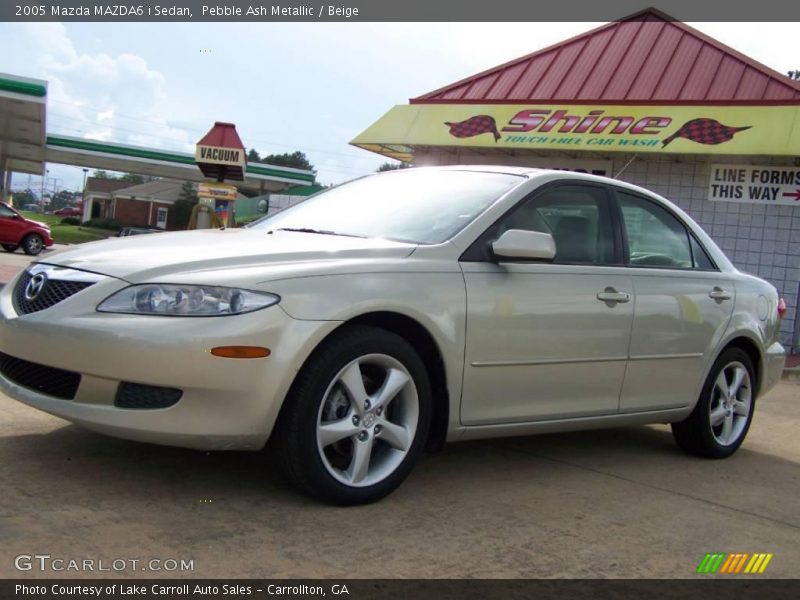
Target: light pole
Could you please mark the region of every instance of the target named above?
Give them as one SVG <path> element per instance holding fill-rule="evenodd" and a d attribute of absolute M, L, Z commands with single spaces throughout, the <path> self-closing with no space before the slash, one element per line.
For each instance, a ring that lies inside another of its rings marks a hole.
<path fill-rule="evenodd" d="M 84 212 L 85 203 L 86 197 L 85 199 L 86 191 L 86 182 L 87 178 L 88 168 L 83 168 L 83 187 L 81 205 L 81 211 Z"/>
<path fill-rule="evenodd" d="M 47 176 L 50 170 L 46 169 L 42 182 L 40 198 L 40 211 L 43 215 L 45 211 L 44 206 L 44 195 L 46 186 Z"/>

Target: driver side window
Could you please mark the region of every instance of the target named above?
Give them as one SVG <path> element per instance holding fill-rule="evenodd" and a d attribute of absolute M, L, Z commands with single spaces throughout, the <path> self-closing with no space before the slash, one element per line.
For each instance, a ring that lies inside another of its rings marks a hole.
<path fill-rule="evenodd" d="M 682 223 L 665 209 L 658 205 L 638 196 L 618 191 L 618 195 L 629 246 L 629 265 L 637 267 L 657 267 L 679 269 L 693 269 L 693 262 L 688 233 Z"/>
<path fill-rule="evenodd" d="M 548 233 L 553 236 L 556 247 L 554 263 L 569 264 L 613 264 L 614 248 L 611 223 L 608 213 L 606 195 L 601 188 L 578 185 L 566 185 L 545 191 L 524 202 L 510 214 L 506 216 L 500 224 L 498 235 L 509 229 L 518 229 Z"/>

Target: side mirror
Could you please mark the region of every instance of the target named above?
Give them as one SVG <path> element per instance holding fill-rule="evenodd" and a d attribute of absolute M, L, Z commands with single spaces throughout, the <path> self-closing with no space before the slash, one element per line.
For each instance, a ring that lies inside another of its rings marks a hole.
<path fill-rule="evenodd" d="M 550 261 L 554 259 L 556 252 L 555 241 L 550 233 L 511 229 L 506 231 L 495 241 L 491 245 L 494 255 L 499 258 L 539 260 Z"/>

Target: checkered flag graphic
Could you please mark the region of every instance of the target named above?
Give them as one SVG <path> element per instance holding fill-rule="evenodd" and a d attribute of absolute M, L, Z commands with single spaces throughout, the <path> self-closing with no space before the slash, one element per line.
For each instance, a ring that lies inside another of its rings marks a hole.
<path fill-rule="evenodd" d="M 460 122 L 445 122 L 445 125 L 449 126 L 449 132 L 452 136 L 460 138 L 471 137 L 485 133 L 492 133 L 496 142 L 502 137 L 498 131 L 495 120 L 492 116 L 486 115 L 477 115 Z"/>
<path fill-rule="evenodd" d="M 737 132 L 746 130 L 751 128 L 751 126 L 739 127 L 732 127 L 724 125 L 717 120 L 706 118 L 699 118 L 687 122 L 676 132 L 667 138 L 662 143 L 662 147 L 666 147 L 670 142 L 679 137 L 687 139 L 701 144 L 714 145 L 720 144 L 731 140 Z"/>

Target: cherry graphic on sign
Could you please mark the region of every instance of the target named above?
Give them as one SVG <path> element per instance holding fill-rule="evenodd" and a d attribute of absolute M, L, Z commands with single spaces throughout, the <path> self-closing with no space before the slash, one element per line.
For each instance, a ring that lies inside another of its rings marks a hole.
<path fill-rule="evenodd" d="M 737 132 L 743 131 L 751 128 L 751 126 L 735 127 L 727 126 L 714 119 L 706 118 L 700 118 L 688 121 L 676 132 L 667 138 L 662 143 L 662 147 L 666 147 L 670 142 L 679 137 L 687 139 L 701 144 L 714 145 L 720 144 L 731 140 Z"/>
<path fill-rule="evenodd" d="M 477 115 L 460 122 L 444 122 L 449 128 L 449 132 L 452 136 L 460 138 L 471 137 L 485 133 L 492 133 L 497 142 L 501 137 L 497 129 L 495 119 L 489 115 Z"/>

